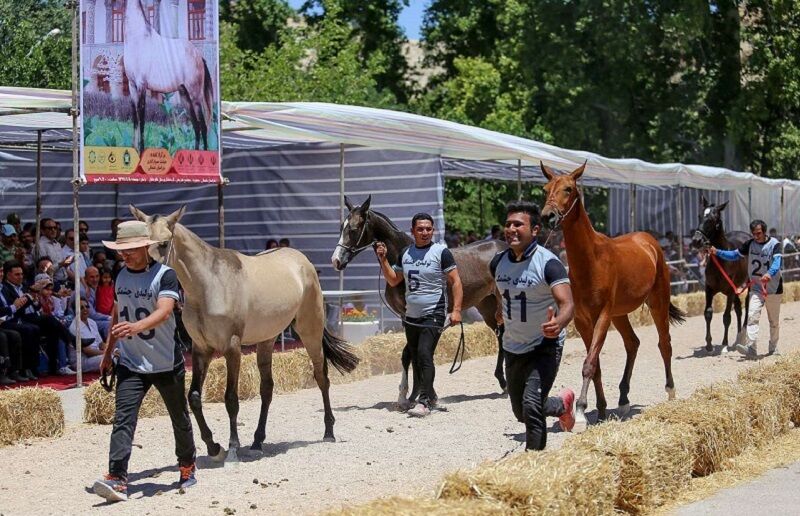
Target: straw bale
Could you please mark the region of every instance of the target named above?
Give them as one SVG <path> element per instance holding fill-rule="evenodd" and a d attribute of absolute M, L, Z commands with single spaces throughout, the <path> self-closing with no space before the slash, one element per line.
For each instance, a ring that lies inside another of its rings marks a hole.
<path fill-rule="evenodd" d="M 347 506 L 324 513 L 329 516 L 382 516 L 388 514 L 396 516 L 417 516 L 422 514 L 437 516 L 499 516 L 520 514 L 521 513 L 504 504 L 498 502 L 468 499 L 462 500 L 436 500 L 420 498 L 419 499 L 395 497 L 378 499 L 360 506 Z"/>
<path fill-rule="evenodd" d="M 661 421 L 637 419 L 629 422 L 609 422 L 592 427 L 584 433 L 567 441 L 563 446 L 578 453 L 589 451 L 600 452 L 613 457 L 619 465 L 619 480 L 615 503 L 617 509 L 633 513 L 640 513 L 667 502 L 672 496 L 690 483 L 693 463 L 692 452 L 696 446 L 697 436 L 688 424 L 669 424 Z"/>
<path fill-rule="evenodd" d="M 785 394 L 780 397 L 780 403 L 789 413 L 789 418 L 796 426 L 800 426 L 800 354 L 792 354 L 772 364 L 751 367 L 739 374 L 739 381 L 746 389 L 750 389 L 749 385 L 773 385 L 786 389 Z"/>
<path fill-rule="evenodd" d="M 115 409 L 115 392 L 108 393 L 101 385 L 99 381 L 95 381 L 84 389 L 84 422 L 98 424 L 113 424 Z M 139 411 L 139 417 L 144 418 L 160 416 L 168 414 L 162 398 L 154 386 L 146 394 Z M 185 377 L 185 391 L 188 392 L 192 376 L 188 371 Z"/>
<path fill-rule="evenodd" d="M 613 457 L 593 451 L 577 452 L 571 449 L 562 448 L 551 452 L 532 452 L 520 453 L 502 461 L 486 463 L 471 471 L 457 471 L 446 476 L 440 488 L 440 498 L 451 499 L 468 499 L 473 498 L 501 502 L 526 514 L 570 515 L 579 514 L 611 514 L 614 510 L 614 501 L 617 491 L 618 466 Z"/>
<path fill-rule="evenodd" d="M 280 353 L 274 353 L 272 359 L 272 366 L 274 385 L 274 392 L 278 394 L 292 392 L 311 387 L 316 385 L 313 378 L 311 362 L 308 354 L 304 348 Z"/>
<path fill-rule="evenodd" d="M 240 400 L 252 399 L 260 395 L 260 374 L 258 370 L 256 353 L 251 353 L 242 356 L 240 368 L 238 387 L 238 396 Z M 209 402 L 223 402 L 227 383 L 227 365 L 224 358 L 215 358 L 209 365 L 205 382 L 203 388 L 203 400 Z"/>
<path fill-rule="evenodd" d="M 689 398 L 660 403 L 645 411 L 641 418 L 645 420 L 656 420 L 674 424 L 684 424 L 692 427 L 697 436 L 693 441 L 695 445 L 693 452 L 693 474 L 701 476 L 706 475 L 720 469 L 727 460 L 741 452 L 750 442 L 750 435 L 751 426 L 748 408 L 739 402 L 736 387 L 729 382 L 724 382 L 699 389 Z"/>
<path fill-rule="evenodd" d="M 402 366 L 401 359 L 402 351 L 406 344 L 406 338 L 404 332 L 390 332 L 369 337 L 359 346 L 367 357 L 372 375 L 394 374 L 402 371 Z"/>
<path fill-rule="evenodd" d="M 736 396 L 738 402 L 745 406 L 749 414 L 751 427 L 748 437 L 751 445 L 760 446 L 786 431 L 792 416 L 792 405 L 783 401 L 792 397 L 792 392 L 789 386 L 771 382 L 760 384 L 745 383 L 741 381 Z"/>
<path fill-rule="evenodd" d="M 0 447 L 26 439 L 37 437 L 57 437 L 62 435 L 64 430 L 64 413 L 60 398 L 55 390 L 48 388 L 31 387 L 0 391 Z"/>

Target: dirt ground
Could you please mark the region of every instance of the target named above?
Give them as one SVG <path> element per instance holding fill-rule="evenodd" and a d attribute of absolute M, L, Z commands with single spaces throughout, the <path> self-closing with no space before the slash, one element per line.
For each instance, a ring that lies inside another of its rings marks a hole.
<path fill-rule="evenodd" d="M 388 495 L 431 496 L 445 472 L 520 451 L 524 442 L 523 426 L 514 420 L 507 397 L 499 393 L 493 374 L 494 358 L 466 361 L 460 372 L 448 376 L 446 367 L 438 366 L 437 390 L 446 408 L 423 420 L 413 419 L 394 410 L 399 377 L 391 374 L 330 389 L 336 417 L 336 443 L 323 443 L 322 401 L 318 389 L 274 397 L 268 423 L 266 453 L 242 455 L 240 462 L 210 463 L 198 435 L 198 485 L 181 495 L 174 487 L 178 476 L 168 417 L 140 420 L 130 465 L 130 501 L 111 507 L 89 491 L 92 483 L 106 470 L 110 426 L 68 424 L 64 437 L 0 448 L 0 512 L 4 515 L 33 514 L 173 514 L 184 508 L 198 514 L 296 513 L 305 514 Z M 752 364 L 736 353 L 707 355 L 704 348 L 705 323 L 702 317 L 695 317 L 673 330 L 673 370 L 678 397 L 685 397 L 700 386 L 730 377 Z M 636 329 L 642 342 L 631 385 L 632 415 L 647 406 L 665 400 L 663 367 L 653 326 Z M 625 363 L 622 340 L 612 331 L 601 357 L 609 409 L 617 407 L 618 383 Z M 554 392 L 566 385 L 578 390 L 584 350 L 582 340 L 568 340 Z M 782 305 L 781 352 L 799 349 L 800 303 Z M 253 400 L 241 404 L 239 423 L 243 445 L 251 443 L 260 402 Z M 228 443 L 227 418 L 223 404 L 207 404 L 206 414 L 219 442 Z M 548 447 L 559 446 L 565 436 L 554 428 L 548 436 Z M 764 314 L 759 352 L 765 353 L 768 328 Z M 716 343 L 721 341 L 721 316 L 716 313 L 713 327 Z M 593 393 L 590 388 L 590 420 L 595 417 Z"/>

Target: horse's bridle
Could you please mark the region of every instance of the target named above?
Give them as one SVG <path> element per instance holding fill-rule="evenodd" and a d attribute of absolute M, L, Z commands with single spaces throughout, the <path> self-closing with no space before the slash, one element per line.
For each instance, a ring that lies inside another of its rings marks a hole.
<path fill-rule="evenodd" d="M 337 242 L 336 247 L 340 247 L 353 255 L 355 255 L 368 248 L 373 246 L 377 241 L 373 239 L 372 241 L 362 246 L 358 246 L 359 242 L 361 242 L 367 228 L 368 223 L 367 218 L 365 215 L 363 226 L 358 238 L 355 244 L 350 246 L 346 246 Z"/>
<path fill-rule="evenodd" d="M 557 204 L 549 197 L 545 203 L 545 206 L 550 206 L 555 212 L 557 217 L 555 225 L 551 227 L 547 239 L 545 240 L 544 247 L 546 248 L 554 232 L 558 230 L 565 219 L 576 206 L 581 197 L 581 190 L 576 186 L 576 197 L 568 209 L 563 214 Z"/>
<path fill-rule="evenodd" d="M 696 238 L 699 236 L 703 246 L 703 248 L 707 248 L 711 245 L 711 241 L 710 240 L 705 233 L 699 229 L 699 228 L 695 230 L 693 237 Z"/>

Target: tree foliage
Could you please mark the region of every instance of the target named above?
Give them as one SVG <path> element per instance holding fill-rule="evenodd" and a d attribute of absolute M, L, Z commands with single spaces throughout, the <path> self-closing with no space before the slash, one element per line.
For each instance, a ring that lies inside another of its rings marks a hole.
<path fill-rule="evenodd" d="M 220 0 L 220 21 L 230 24 L 229 29 L 238 49 L 260 52 L 270 46 L 280 45 L 280 36 L 286 29 L 288 20 L 297 18 L 297 14 L 288 4 L 285 0 Z"/>

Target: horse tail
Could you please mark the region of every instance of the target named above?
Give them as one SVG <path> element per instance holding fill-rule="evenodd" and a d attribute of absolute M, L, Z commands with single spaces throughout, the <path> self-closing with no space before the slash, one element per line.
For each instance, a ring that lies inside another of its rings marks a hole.
<path fill-rule="evenodd" d="M 670 303 L 669 308 L 669 320 L 670 324 L 675 325 L 684 323 L 686 319 L 686 313 L 681 310 L 677 307 L 674 304 Z"/>
<path fill-rule="evenodd" d="M 203 58 L 204 71 L 203 94 L 203 101 L 202 105 L 204 116 L 206 123 L 206 127 L 211 127 L 212 123 L 213 109 L 213 84 L 208 66 L 206 60 Z"/>
<path fill-rule="evenodd" d="M 345 341 L 330 333 L 326 327 L 323 333 L 322 347 L 324 357 L 342 374 L 353 372 L 360 360 L 354 351 L 354 348 Z"/>

